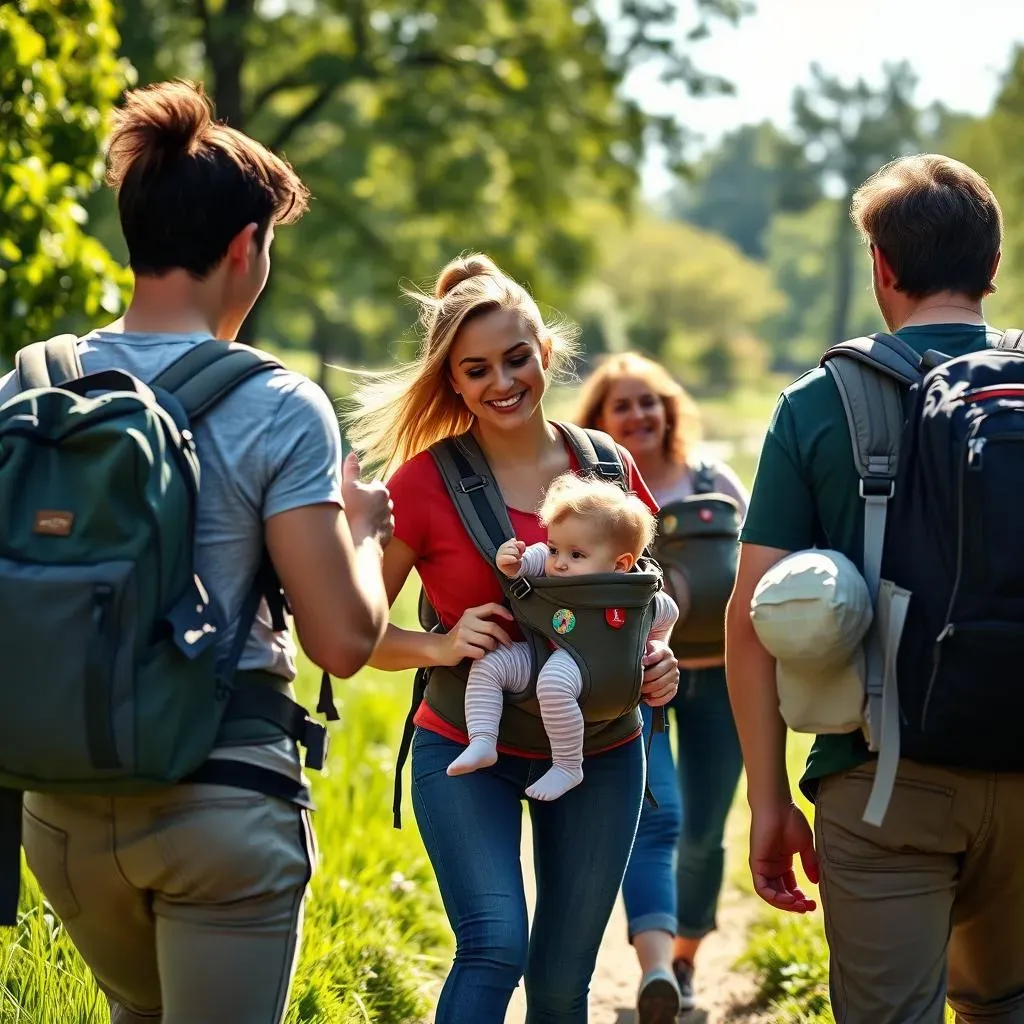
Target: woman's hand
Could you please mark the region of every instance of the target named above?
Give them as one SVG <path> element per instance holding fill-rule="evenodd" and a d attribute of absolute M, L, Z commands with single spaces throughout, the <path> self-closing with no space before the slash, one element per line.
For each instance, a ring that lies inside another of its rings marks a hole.
<path fill-rule="evenodd" d="M 466 657 L 476 661 L 500 645 L 508 645 L 512 642 L 506 631 L 493 618 L 499 618 L 513 623 L 514 617 L 502 604 L 489 603 L 484 605 L 466 609 L 457 624 L 448 633 L 443 635 L 443 641 L 437 665 L 456 666 Z"/>
<path fill-rule="evenodd" d="M 656 640 L 647 642 L 647 651 L 642 660 L 644 672 L 641 694 L 645 703 L 652 707 L 664 706 L 673 699 L 678 689 L 679 671 L 677 660 L 671 649 L 665 641 Z"/>

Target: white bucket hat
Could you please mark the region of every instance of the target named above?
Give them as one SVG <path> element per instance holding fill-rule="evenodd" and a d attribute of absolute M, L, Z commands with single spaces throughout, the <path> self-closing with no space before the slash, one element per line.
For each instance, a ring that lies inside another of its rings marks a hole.
<path fill-rule="evenodd" d="M 764 648 L 775 657 L 780 710 L 788 726 L 796 732 L 820 733 L 849 733 L 863 726 L 865 663 L 862 642 L 872 622 L 873 612 L 865 580 L 850 560 L 839 552 L 823 548 L 792 553 L 770 569 L 757 584 L 751 604 L 751 621 Z"/>

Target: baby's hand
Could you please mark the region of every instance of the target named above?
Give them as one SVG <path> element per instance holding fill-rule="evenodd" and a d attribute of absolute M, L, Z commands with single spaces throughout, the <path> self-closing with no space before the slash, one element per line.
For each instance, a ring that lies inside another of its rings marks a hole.
<path fill-rule="evenodd" d="M 514 577 L 520 570 L 526 548 L 525 543 L 517 539 L 513 538 L 502 544 L 497 551 L 496 564 L 499 570 L 507 576 Z"/>

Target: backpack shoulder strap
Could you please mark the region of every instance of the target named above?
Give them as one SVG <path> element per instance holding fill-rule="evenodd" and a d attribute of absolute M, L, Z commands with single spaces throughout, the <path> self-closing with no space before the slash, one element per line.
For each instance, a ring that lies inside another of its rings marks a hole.
<path fill-rule="evenodd" d="M 864 502 L 863 569 L 872 604 L 877 609 L 888 506 L 894 494 L 906 388 L 921 380 L 926 369 L 925 362 L 908 344 L 891 335 L 880 333 L 831 346 L 820 361 L 835 381 L 846 415 L 859 482 L 859 493 Z M 885 683 L 882 651 L 876 630 L 872 630 L 865 645 L 867 714 L 870 750 L 878 751 L 890 742 L 883 742 Z"/>
<path fill-rule="evenodd" d="M 478 550 L 493 569 L 499 546 L 515 535 L 505 505 L 484 455 L 470 431 L 459 436 L 443 439 L 429 449 L 462 522 Z"/>
<path fill-rule="evenodd" d="M 150 384 L 172 394 L 181 405 L 190 421 L 197 420 L 208 413 L 240 384 L 252 376 L 283 366 L 276 358 L 246 345 L 209 339 L 191 348 L 158 375 Z"/>
<path fill-rule="evenodd" d="M 997 348 L 1007 350 L 1017 350 L 1022 348 L 1022 342 L 1024 342 L 1024 330 L 1011 328 L 1004 331 L 996 346 Z"/>
<path fill-rule="evenodd" d="M 872 600 L 876 601 L 881 567 L 881 556 L 888 501 L 893 495 L 904 415 L 903 399 L 906 387 L 919 381 L 923 375 L 922 359 L 910 346 L 892 335 L 877 334 L 841 343 L 830 348 L 820 362 L 831 374 L 843 403 L 853 448 L 854 461 L 860 480 L 860 495 L 865 501 L 864 570 Z"/>
<path fill-rule="evenodd" d="M 564 422 L 555 422 L 555 426 L 561 433 L 573 451 L 582 472 L 616 483 L 623 487 L 627 486 L 627 477 L 626 470 L 617 446 L 612 438 L 607 433 L 591 428 L 584 428 L 572 423 Z"/>
<path fill-rule="evenodd" d="M 20 390 L 50 387 L 81 377 L 84 373 L 77 349 L 77 336 L 73 334 L 63 334 L 44 341 L 31 344 L 16 352 L 16 366 Z"/>

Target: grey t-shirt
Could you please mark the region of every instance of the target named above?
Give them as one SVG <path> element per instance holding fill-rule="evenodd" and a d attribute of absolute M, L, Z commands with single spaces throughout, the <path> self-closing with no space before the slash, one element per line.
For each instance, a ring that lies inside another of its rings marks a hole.
<path fill-rule="evenodd" d="M 218 643 L 228 647 L 233 640 L 243 602 L 263 556 L 264 520 L 291 509 L 321 503 L 341 503 L 341 436 L 332 402 L 317 385 L 302 375 L 288 370 L 272 370 L 244 382 L 192 428 L 201 464 L 201 483 L 197 513 L 196 571 L 223 611 L 228 626 Z M 114 368 L 123 369 L 146 383 L 208 335 L 117 333 L 99 330 L 79 339 L 78 348 L 85 373 Z M 266 670 L 291 681 L 296 675 L 294 642 L 289 631 L 274 632 L 266 602 L 262 603 L 238 667 Z M 267 748 L 224 748 L 233 758 L 284 770 L 294 776 L 298 768 L 294 744 L 290 741 Z M 0 379 L 0 404 L 19 391 L 14 373 Z"/>

